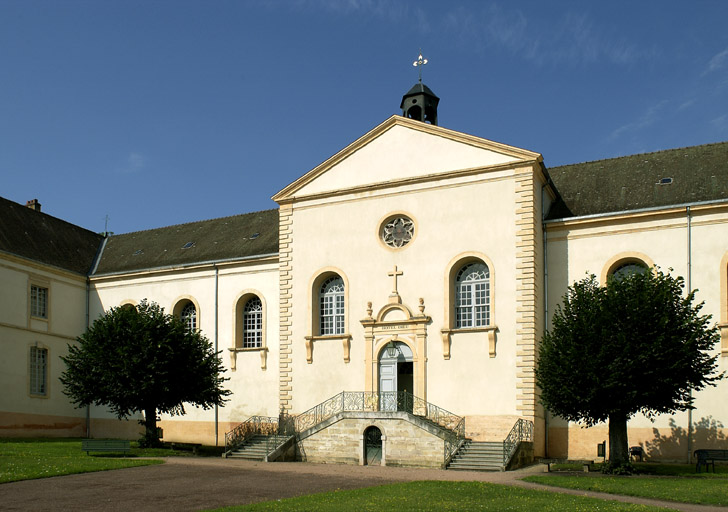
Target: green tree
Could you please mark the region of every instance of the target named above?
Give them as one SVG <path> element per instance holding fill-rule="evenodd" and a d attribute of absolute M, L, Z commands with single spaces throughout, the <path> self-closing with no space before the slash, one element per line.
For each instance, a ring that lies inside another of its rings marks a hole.
<path fill-rule="evenodd" d="M 692 409 L 692 392 L 714 385 L 723 376 L 717 374 L 717 356 L 709 353 L 719 338 L 717 326 L 709 324 L 711 316 L 699 314 L 703 303 L 693 305 L 695 291 L 684 296 L 684 282 L 681 277 L 675 278 L 656 269 L 610 278 L 603 288 L 593 275 L 569 287 L 562 304 L 555 312 L 551 330 L 544 335 L 540 345 L 538 365 L 535 371 L 537 383 L 541 390 L 541 401 L 550 411 L 566 419 L 589 426 L 608 420 L 609 429 L 610 467 L 619 467 L 629 462 L 627 430 L 627 420 L 639 412 L 652 419 L 659 414 Z"/>
<path fill-rule="evenodd" d="M 210 342 L 198 331 L 190 331 L 181 320 L 165 313 L 159 305 L 144 300 L 137 306 L 125 306 L 112 308 L 92 324 L 84 334 L 77 338 L 77 344 L 68 344 L 68 356 L 62 358 L 68 367 L 60 379 L 64 387 L 64 392 L 78 408 L 92 404 L 106 406 L 121 419 L 143 411 L 145 431 L 143 443 L 147 445 L 159 444 L 156 427 L 157 412 L 183 416 L 185 403 L 208 409 L 215 406 L 223 406 L 230 391 L 222 387 L 226 379 L 220 376 L 225 370 Z"/>

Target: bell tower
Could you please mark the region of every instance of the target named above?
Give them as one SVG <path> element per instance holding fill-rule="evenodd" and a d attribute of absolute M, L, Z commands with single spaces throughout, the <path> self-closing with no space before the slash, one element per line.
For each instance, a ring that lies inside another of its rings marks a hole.
<path fill-rule="evenodd" d="M 403 116 L 409 118 L 434 125 L 437 125 L 437 107 L 439 103 L 439 98 L 426 85 L 422 83 L 422 67 L 428 62 L 420 53 L 417 60 L 413 62 L 413 66 L 418 67 L 419 73 L 419 80 L 403 97 L 400 106 Z"/>

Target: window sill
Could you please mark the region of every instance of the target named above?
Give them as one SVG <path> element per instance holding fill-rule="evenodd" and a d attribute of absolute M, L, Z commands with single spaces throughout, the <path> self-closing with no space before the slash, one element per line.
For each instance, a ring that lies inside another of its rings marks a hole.
<path fill-rule="evenodd" d="M 243 348 L 241 347 L 229 347 L 228 349 L 230 353 L 231 371 L 236 371 L 236 368 L 238 353 L 250 353 L 257 352 L 260 354 L 261 364 L 261 369 L 266 371 L 267 365 L 267 357 L 268 349 L 265 345 L 260 347 Z"/>
<path fill-rule="evenodd" d="M 443 344 L 443 359 L 450 360 L 450 351 L 453 335 L 471 333 L 485 333 L 487 338 L 489 355 L 492 358 L 496 357 L 496 332 L 498 329 L 497 325 L 488 325 L 488 326 L 456 328 L 445 328 L 441 329 L 441 332 Z"/>
<path fill-rule="evenodd" d="M 314 336 L 310 335 L 305 337 L 306 350 L 307 354 L 307 363 L 312 365 L 313 359 L 313 354 L 314 342 L 323 341 L 341 341 L 344 353 L 343 358 L 345 363 L 350 363 L 350 344 L 352 337 L 352 335 L 348 333 L 342 333 L 340 334 L 320 335 Z"/>

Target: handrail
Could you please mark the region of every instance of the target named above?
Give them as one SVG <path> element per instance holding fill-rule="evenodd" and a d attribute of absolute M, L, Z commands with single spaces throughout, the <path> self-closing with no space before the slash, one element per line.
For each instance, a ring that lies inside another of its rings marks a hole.
<path fill-rule="evenodd" d="M 533 440 L 533 422 L 520 418 L 519 418 L 514 425 L 508 435 L 503 442 L 503 467 L 505 468 L 521 442 Z"/>
<path fill-rule="evenodd" d="M 295 435 L 295 417 L 282 412 L 280 417 L 279 417 L 276 431 L 266 437 L 266 457 L 278 448 L 282 444 L 291 437 Z"/>
<path fill-rule="evenodd" d="M 259 434 L 267 435 L 271 433 L 277 432 L 279 420 L 277 417 L 257 416 L 252 416 L 242 423 L 238 425 L 232 430 L 225 434 L 225 455 L 242 444 L 254 435 Z"/>
<path fill-rule="evenodd" d="M 465 439 L 465 419 L 408 392 L 360 392 L 342 391 L 301 414 L 295 416 L 295 432 L 299 433 L 320 424 L 328 419 L 341 412 L 379 411 L 404 411 L 429 421 L 442 429 L 445 435 L 444 455 L 445 463 L 449 461 Z"/>
<path fill-rule="evenodd" d="M 322 423 L 340 412 L 388 412 L 403 411 L 428 421 L 441 429 L 444 436 L 444 453 L 445 465 L 452 458 L 465 440 L 465 419 L 408 392 L 359 392 L 343 391 L 296 416 L 282 414 L 278 417 L 253 416 L 225 434 L 225 450 L 226 454 L 256 434 L 266 434 L 266 453 L 270 454 L 289 438 Z"/>

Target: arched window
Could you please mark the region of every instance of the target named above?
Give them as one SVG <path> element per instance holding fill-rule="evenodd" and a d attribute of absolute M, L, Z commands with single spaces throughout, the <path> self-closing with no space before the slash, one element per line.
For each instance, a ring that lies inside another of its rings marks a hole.
<path fill-rule="evenodd" d="M 187 325 L 188 330 L 193 331 L 197 329 L 197 311 L 195 306 L 193 302 L 189 301 L 182 309 L 180 313 L 180 319 Z"/>
<path fill-rule="evenodd" d="M 455 328 L 478 327 L 490 325 L 490 272 L 488 266 L 482 262 L 470 262 L 465 265 L 457 272 L 455 282 L 456 299 L 455 304 Z"/>
<path fill-rule="evenodd" d="M 320 335 L 343 334 L 345 327 L 345 316 L 344 281 L 340 276 L 334 275 L 324 281 L 320 288 L 319 297 L 319 323 Z"/>
<path fill-rule="evenodd" d="M 259 348 L 262 346 L 263 326 L 263 309 L 261 300 L 256 296 L 254 296 L 245 303 L 243 310 L 243 333 L 242 348 Z"/>
<path fill-rule="evenodd" d="M 617 265 L 611 273 L 611 277 L 618 280 L 624 279 L 626 277 L 635 274 L 639 274 L 644 273 L 648 269 L 646 264 L 641 261 L 637 260 L 633 260 L 631 261 L 627 261 Z"/>

